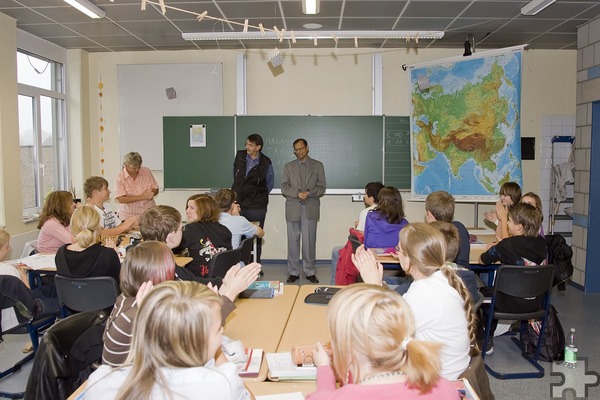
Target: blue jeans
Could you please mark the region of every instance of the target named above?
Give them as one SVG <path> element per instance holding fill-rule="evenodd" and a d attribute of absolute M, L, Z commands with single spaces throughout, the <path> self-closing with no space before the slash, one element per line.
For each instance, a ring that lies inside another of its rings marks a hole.
<path fill-rule="evenodd" d="M 332 253 L 331 258 L 332 262 L 331 267 L 331 279 L 330 283 L 335 286 L 335 283 L 336 269 L 340 254 L 340 250 L 344 247 L 342 246 L 337 246 L 332 249 Z"/>

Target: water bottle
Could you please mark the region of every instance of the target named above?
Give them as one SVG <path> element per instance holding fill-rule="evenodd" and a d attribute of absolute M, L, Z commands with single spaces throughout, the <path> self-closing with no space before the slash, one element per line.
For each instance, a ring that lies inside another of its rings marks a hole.
<path fill-rule="evenodd" d="M 577 358 L 577 353 L 578 351 L 576 342 L 575 329 L 571 328 L 567 341 L 565 348 L 564 358 L 565 362 L 565 366 L 568 368 L 576 368 Z"/>

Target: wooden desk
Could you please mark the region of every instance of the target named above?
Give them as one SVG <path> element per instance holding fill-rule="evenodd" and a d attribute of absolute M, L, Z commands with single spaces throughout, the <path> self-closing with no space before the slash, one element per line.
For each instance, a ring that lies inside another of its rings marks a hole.
<path fill-rule="evenodd" d="M 223 333 L 234 340 L 241 340 L 246 347 L 263 349 L 265 353 L 276 351 L 294 305 L 298 293 L 299 287 L 295 285 L 285 285 L 284 293 L 271 299 L 238 299 L 235 304 L 237 308 L 228 316 Z M 263 381 L 267 378 L 268 366 L 264 357 L 258 378 L 246 378 L 244 380 Z"/>
<path fill-rule="evenodd" d="M 304 396 L 316 391 L 316 381 L 301 381 L 279 382 L 271 382 L 267 381 L 263 382 L 256 382 L 246 381 L 245 383 L 247 387 L 255 396 L 268 395 L 281 394 L 297 392 L 302 392 Z"/>
<path fill-rule="evenodd" d="M 304 303 L 304 299 L 308 294 L 313 293 L 316 288 L 325 285 L 305 285 L 301 286 L 292 309 L 289 319 L 277 348 L 277 352 L 283 352 L 290 351 L 294 345 L 305 345 L 314 344 L 318 341 L 324 344 L 331 341 L 331 335 L 327 323 L 327 306 L 323 305 L 308 304 Z"/>

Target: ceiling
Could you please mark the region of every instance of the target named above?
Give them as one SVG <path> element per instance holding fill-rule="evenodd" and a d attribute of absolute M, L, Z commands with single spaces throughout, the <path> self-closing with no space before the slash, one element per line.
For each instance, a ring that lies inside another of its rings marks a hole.
<path fill-rule="evenodd" d="M 242 31 L 242 26 L 230 24 L 228 20 L 242 24 L 246 18 L 254 27 L 261 23 L 265 27 L 301 31 L 305 23 L 320 23 L 323 30 L 445 30 L 443 39 L 408 42 L 404 39 L 358 39 L 360 48 L 403 48 L 407 47 L 432 48 L 462 48 L 469 34 L 474 36 L 476 48 L 499 48 L 529 43 L 529 49 L 577 49 L 577 27 L 600 15 L 600 2 L 596 0 L 560 0 L 534 16 L 520 15 L 520 9 L 529 1 L 511 0 L 408 0 L 404 1 L 388 0 L 320 0 L 320 14 L 306 15 L 302 13 L 301 0 L 164 0 L 166 5 L 195 13 L 191 14 L 171 9 L 163 16 L 158 5 L 148 4 L 146 11 L 141 11 L 141 0 L 90 0 L 106 12 L 106 17 L 100 20 L 91 19 L 60 0 L 0 0 L 0 11 L 16 19 L 18 28 L 68 49 L 83 49 L 90 52 L 198 49 L 220 49 L 289 48 L 314 48 L 313 40 L 299 40 L 294 44 L 287 40 L 282 43 L 272 40 L 197 41 L 191 42 L 182 39 L 182 32 Z M 319 39 L 316 48 L 336 48 L 334 39 Z M 340 39 L 337 48 L 355 47 L 353 39 Z M 205 12 L 224 21 L 207 18 L 199 22 L 195 15 Z"/>

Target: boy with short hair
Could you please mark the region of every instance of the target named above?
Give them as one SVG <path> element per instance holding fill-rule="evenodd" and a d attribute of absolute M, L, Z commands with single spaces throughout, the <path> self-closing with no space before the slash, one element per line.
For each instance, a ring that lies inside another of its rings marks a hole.
<path fill-rule="evenodd" d="M 455 203 L 454 197 L 445 191 L 435 191 L 428 195 L 425 202 L 426 216 L 426 222 L 430 223 L 434 221 L 444 221 L 452 224 L 458 229 L 459 239 L 459 248 L 455 258 L 453 260 L 455 263 L 463 267 L 468 268 L 470 255 L 470 240 L 468 231 L 464 225 L 458 221 L 454 221 Z"/>
<path fill-rule="evenodd" d="M 492 264 L 498 262 L 508 265 L 535 266 L 545 262 L 547 252 L 545 239 L 539 235 L 539 229 L 542 219 L 542 213 L 535 207 L 526 203 L 516 203 L 508 212 L 508 220 L 507 224 L 510 236 L 494 245 L 480 256 L 479 264 Z M 530 299 L 523 299 L 497 293 L 495 310 L 505 312 L 529 312 L 539 308 L 543 295 Z M 486 354 L 491 354 L 493 350 L 493 335 L 499 321 L 494 319 L 491 326 L 490 337 Z M 483 295 L 490 298 L 493 293 L 493 287 L 485 287 L 481 289 Z M 486 322 L 489 311 L 482 307 Z"/>
<path fill-rule="evenodd" d="M 127 218 L 125 221 L 121 221 L 111 208 L 108 202 L 111 193 L 108 187 L 108 182 L 104 177 L 94 176 L 87 179 L 84 184 L 84 192 L 87 198 L 87 204 L 94 207 L 100 216 L 102 228 L 101 236 L 115 236 L 125 232 L 137 226 L 138 218 L 137 216 Z"/>
<path fill-rule="evenodd" d="M 255 236 L 260 239 L 264 236 L 264 230 L 259 226 L 252 223 L 240 214 L 241 210 L 239 205 L 236 201 L 237 196 L 235 192 L 229 189 L 221 189 L 215 194 L 215 199 L 221 210 L 219 218 L 219 222 L 230 230 L 232 234 L 232 248 L 239 248 L 242 236 L 249 237 Z"/>

